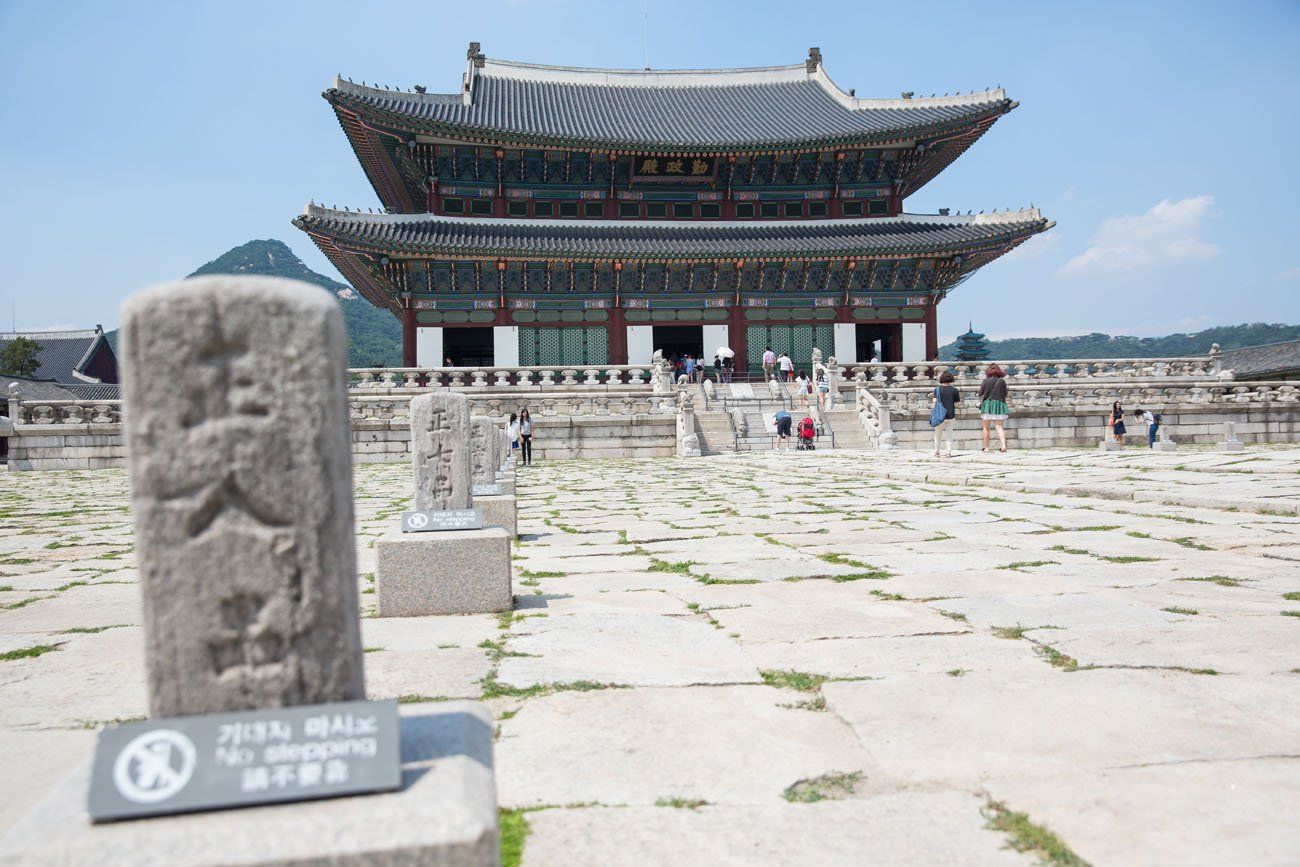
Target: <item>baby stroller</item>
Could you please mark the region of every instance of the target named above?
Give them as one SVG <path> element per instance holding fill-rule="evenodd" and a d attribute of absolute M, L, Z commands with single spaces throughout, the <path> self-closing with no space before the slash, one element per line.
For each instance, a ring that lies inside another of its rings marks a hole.
<path fill-rule="evenodd" d="M 816 427 L 812 417 L 806 417 L 799 423 L 798 432 L 797 450 L 815 450 L 814 440 L 816 435 Z"/>

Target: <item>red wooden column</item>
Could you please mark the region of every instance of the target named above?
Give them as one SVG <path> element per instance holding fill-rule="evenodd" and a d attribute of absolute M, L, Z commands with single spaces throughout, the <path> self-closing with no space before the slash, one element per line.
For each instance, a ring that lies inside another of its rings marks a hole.
<path fill-rule="evenodd" d="M 614 278 L 614 290 L 613 305 L 609 308 L 608 331 L 609 363 L 617 365 L 625 365 L 629 363 L 628 359 L 627 336 L 625 315 L 621 302 L 621 274 L 623 267 L 623 262 L 613 262 Z"/>
<path fill-rule="evenodd" d="M 926 361 L 935 361 L 938 357 L 937 310 L 937 301 L 932 297 L 926 309 L 925 325 L 926 353 Z"/>
<path fill-rule="evenodd" d="M 504 169 L 504 149 L 496 149 L 494 153 L 497 170 L 497 183 L 492 205 L 493 205 L 493 217 L 505 217 L 507 213 L 507 201 L 505 196 L 503 175 Z"/>
<path fill-rule="evenodd" d="M 728 345 L 735 353 L 733 361 L 733 369 L 738 372 L 745 371 L 747 367 L 747 338 L 744 315 L 744 308 L 738 304 L 734 304 L 729 308 L 728 323 Z M 705 347 L 705 352 L 708 353 L 709 347 Z"/>
<path fill-rule="evenodd" d="M 617 305 L 609 308 L 608 329 L 609 363 L 615 365 L 628 365 L 627 335 L 624 312 L 622 307 Z"/>
<path fill-rule="evenodd" d="M 410 305 L 402 308 L 402 334 L 403 366 L 408 368 L 417 367 L 416 340 L 416 312 Z"/>

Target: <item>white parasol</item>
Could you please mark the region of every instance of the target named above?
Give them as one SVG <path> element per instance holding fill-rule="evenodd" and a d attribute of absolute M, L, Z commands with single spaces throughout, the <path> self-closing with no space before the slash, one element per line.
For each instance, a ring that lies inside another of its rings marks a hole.
<path fill-rule="evenodd" d="M 716 356 L 724 358 L 729 358 L 734 357 L 735 354 L 733 350 L 724 346 L 718 348 L 715 353 Z"/>

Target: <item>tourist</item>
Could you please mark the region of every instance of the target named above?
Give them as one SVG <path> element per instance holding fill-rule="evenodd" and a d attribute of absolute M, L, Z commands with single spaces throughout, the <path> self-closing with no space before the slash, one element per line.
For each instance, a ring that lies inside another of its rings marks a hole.
<path fill-rule="evenodd" d="M 519 415 L 518 428 L 521 452 L 520 457 L 524 465 L 531 465 L 532 459 L 532 441 L 533 429 L 530 414 L 528 408 L 523 408 Z"/>
<path fill-rule="evenodd" d="M 782 352 L 777 362 L 782 375 L 782 379 L 788 382 L 794 380 L 794 366 L 792 361 L 786 353 Z"/>
<path fill-rule="evenodd" d="M 1137 410 L 1136 413 L 1138 418 L 1147 424 L 1148 432 L 1148 448 L 1153 450 L 1161 420 L 1161 416 L 1149 410 Z"/>
<path fill-rule="evenodd" d="M 809 406 L 809 396 L 812 391 L 812 384 L 809 378 L 808 379 L 801 370 L 796 381 L 796 393 L 799 395 L 801 408 L 806 410 Z"/>
<path fill-rule="evenodd" d="M 1118 443 L 1123 444 L 1126 428 L 1124 420 L 1124 413 L 1119 402 L 1115 401 L 1107 424 L 1111 429 L 1114 439 Z"/>
<path fill-rule="evenodd" d="M 715 354 L 715 357 L 713 361 L 713 365 L 715 377 L 715 381 L 719 383 L 723 382 L 722 375 L 722 368 L 723 366 L 721 354 Z"/>
<path fill-rule="evenodd" d="M 683 365 L 684 372 L 687 378 L 687 382 L 689 383 L 694 381 L 694 374 L 696 363 L 694 358 L 689 353 L 684 356 Z"/>
<path fill-rule="evenodd" d="M 778 441 L 777 448 L 789 448 L 792 425 L 792 417 L 787 411 L 780 411 L 775 414 L 774 419 Z"/>
<path fill-rule="evenodd" d="M 816 390 L 819 409 L 826 410 L 826 404 L 828 399 L 830 387 L 826 369 L 824 367 L 817 369 Z"/>
<path fill-rule="evenodd" d="M 933 427 L 934 437 L 935 458 L 940 457 L 941 432 L 946 440 L 946 457 L 953 457 L 953 435 L 956 407 L 961 399 L 958 389 L 952 385 L 954 378 L 950 372 L 944 371 L 939 378 L 940 385 L 935 389 L 935 408 L 931 419 L 938 417 L 942 408 L 942 420 Z"/>
<path fill-rule="evenodd" d="M 1002 453 L 1007 452 L 1004 424 L 1009 415 L 1009 408 L 1007 402 L 1008 390 L 1004 371 L 997 363 L 990 363 L 985 371 L 985 377 L 979 388 L 979 392 L 982 432 L 982 452 L 988 452 L 990 445 L 990 422 L 996 427 Z M 947 374 L 951 382 L 951 375 Z"/>
<path fill-rule="evenodd" d="M 774 378 L 774 373 L 776 361 L 776 355 L 770 347 L 766 347 L 762 357 L 762 365 L 765 381 L 769 381 Z"/>
<path fill-rule="evenodd" d="M 450 368 L 455 366 L 450 356 L 446 356 L 444 359 L 444 367 Z"/>
<path fill-rule="evenodd" d="M 722 373 L 723 381 L 729 383 L 732 381 L 732 377 L 734 362 L 732 355 L 727 355 L 722 358 Z"/>
<path fill-rule="evenodd" d="M 519 448 L 519 436 L 520 428 L 517 415 L 511 412 L 507 431 L 509 440 L 511 444 L 512 453 Z"/>

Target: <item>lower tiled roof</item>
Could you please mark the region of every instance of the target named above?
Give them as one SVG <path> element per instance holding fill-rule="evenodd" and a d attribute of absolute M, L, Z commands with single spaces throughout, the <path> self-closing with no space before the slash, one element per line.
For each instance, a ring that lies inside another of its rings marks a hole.
<path fill-rule="evenodd" d="M 748 257 L 828 258 L 956 252 L 1001 243 L 1013 243 L 1054 226 L 1035 209 L 979 215 L 901 215 L 897 217 L 846 220 L 750 221 L 739 222 L 467 219 L 426 214 L 404 215 L 359 213 L 309 205 L 293 223 L 311 235 L 349 249 L 396 255 L 426 256 L 440 254 L 464 256 L 611 259 L 664 258 L 717 259 Z"/>

